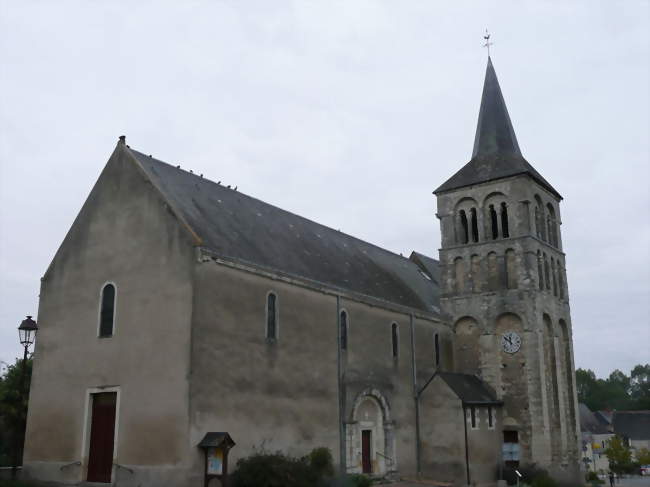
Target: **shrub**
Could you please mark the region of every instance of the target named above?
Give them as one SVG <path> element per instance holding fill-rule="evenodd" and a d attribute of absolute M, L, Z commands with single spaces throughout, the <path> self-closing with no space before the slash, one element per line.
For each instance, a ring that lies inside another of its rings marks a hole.
<path fill-rule="evenodd" d="M 236 470 L 232 476 L 232 487 L 312 487 L 319 484 L 318 478 L 304 457 L 300 459 L 289 457 L 278 452 L 273 454 L 261 452 L 238 460 Z"/>
<path fill-rule="evenodd" d="M 323 447 L 316 448 L 311 451 L 308 456 L 310 466 L 320 479 L 332 477 L 334 473 L 333 459 L 330 449 Z"/>
<path fill-rule="evenodd" d="M 296 458 L 285 455 L 280 452 L 272 453 L 261 451 L 245 458 L 238 460 L 235 471 L 231 477 L 232 487 L 314 487 L 325 484 L 325 480 L 330 478 L 334 472 L 332 456 L 330 450 L 326 448 L 316 448 L 304 457 Z M 356 487 L 356 483 L 351 486 Z"/>
<path fill-rule="evenodd" d="M 530 483 L 531 487 L 558 487 L 558 483 L 545 472 L 534 477 Z"/>
<path fill-rule="evenodd" d="M 360 474 L 354 474 L 348 476 L 349 483 L 346 483 L 346 487 L 371 487 L 372 481 L 368 476 Z"/>
<path fill-rule="evenodd" d="M 516 475 L 515 470 L 518 470 L 522 476 L 520 480 L 520 485 L 528 485 L 532 487 L 558 487 L 557 482 L 549 476 L 547 472 L 534 464 L 529 464 L 518 468 L 504 467 L 502 471 L 502 478 L 506 481 L 508 485 L 516 485 L 518 476 Z"/>
<path fill-rule="evenodd" d="M 586 475 L 585 480 L 589 482 L 590 481 L 596 481 L 600 480 L 597 475 L 596 472 L 592 471 L 589 471 Z"/>

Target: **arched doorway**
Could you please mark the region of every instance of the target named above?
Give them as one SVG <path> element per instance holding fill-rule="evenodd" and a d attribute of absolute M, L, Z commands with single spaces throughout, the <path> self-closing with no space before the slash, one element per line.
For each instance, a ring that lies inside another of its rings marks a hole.
<path fill-rule="evenodd" d="M 383 475 L 397 470 L 396 463 L 393 425 L 390 416 L 388 404 L 383 396 L 376 390 L 366 390 L 357 396 L 352 412 L 352 421 L 347 424 L 347 443 L 346 447 L 347 459 L 347 468 L 349 472 L 376 475 Z"/>

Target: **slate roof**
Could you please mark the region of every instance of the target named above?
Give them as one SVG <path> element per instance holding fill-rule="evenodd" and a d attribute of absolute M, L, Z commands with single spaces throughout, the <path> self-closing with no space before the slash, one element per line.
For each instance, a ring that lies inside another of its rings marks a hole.
<path fill-rule="evenodd" d="M 503 404 L 497 399 L 493 390 L 484 382 L 476 376 L 467 374 L 446 372 L 440 372 L 439 375 L 454 392 L 461 401 L 466 404 Z"/>
<path fill-rule="evenodd" d="M 333 287 L 416 309 L 435 315 L 439 314 L 439 287 L 436 281 L 427 279 L 419 270 L 419 266 L 409 259 L 289 212 L 156 159 L 125 146 L 172 207 L 201 240 L 201 245 L 223 258 L 260 267 Z M 426 257 L 428 266 L 433 269 L 437 261 Z"/>
<path fill-rule="evenodd" d="M 606 425 L 601 422 L 597 417 L 595 413 L 590 410 L 587 405 L 583 403 L 579 403 L 579 415 L 581 431 L 590 433 L 595 434 L 603 434 L 610 433 Z"/>
<path fill-rule="evenodd" d="M 560 194 L 528 163 L 521 153 L 491 59 L 488 59 L 485 78 L 472 156 L 471 160 L 444 183 L 433 192 L 436 194 L 455 189 L 521 174 L 527 174 L 557 197 L 561 198 Z"/>
<path fill-rule="evenodd" d="M 615 411 L 613 414 L 613 421 L 612 421 L 614 432 L 618 435 L 634 440 L 650 440 L 650 410 L 642 410 L 638 411 Z"/>

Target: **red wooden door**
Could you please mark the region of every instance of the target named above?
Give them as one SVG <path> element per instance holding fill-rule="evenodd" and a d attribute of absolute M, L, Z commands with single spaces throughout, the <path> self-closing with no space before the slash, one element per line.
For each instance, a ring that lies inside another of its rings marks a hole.
<path fill-rule="evenodd" d="M 367 474 L 372 473 L 371 454 L 371 430 L 362 430 L 362 471 Z"/>
<path fill-rule="evenodd" d="M 92 395 L 92 413 L 90 439 L 88 471 L 87 480 L 93 482 L 101 482 L 110 483 L 113 461 L 114 439 L 116 411 L 116 392 L 110 392 L 108 393 L 100 393 Z"/>

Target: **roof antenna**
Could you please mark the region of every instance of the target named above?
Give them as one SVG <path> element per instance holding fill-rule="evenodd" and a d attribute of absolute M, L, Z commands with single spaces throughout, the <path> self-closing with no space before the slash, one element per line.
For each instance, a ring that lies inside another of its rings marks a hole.
<path fill-rule="evenodd" d="M 485 41 L 485 44 L 482 46 L 487 48 L 488 55 L 488 59 L 490 56 L 490 46 L 494 44 L 491 42 L 490 41 L 490 35 L 488 31 L 488 29 L 486 29 L 485 34 L 483 37 Z"/>
<path fill-rule="evenodd" d="M 235 186 L 234 189 L 234 191 L 237 191 L 237 188 L 239 187 Z"/>

